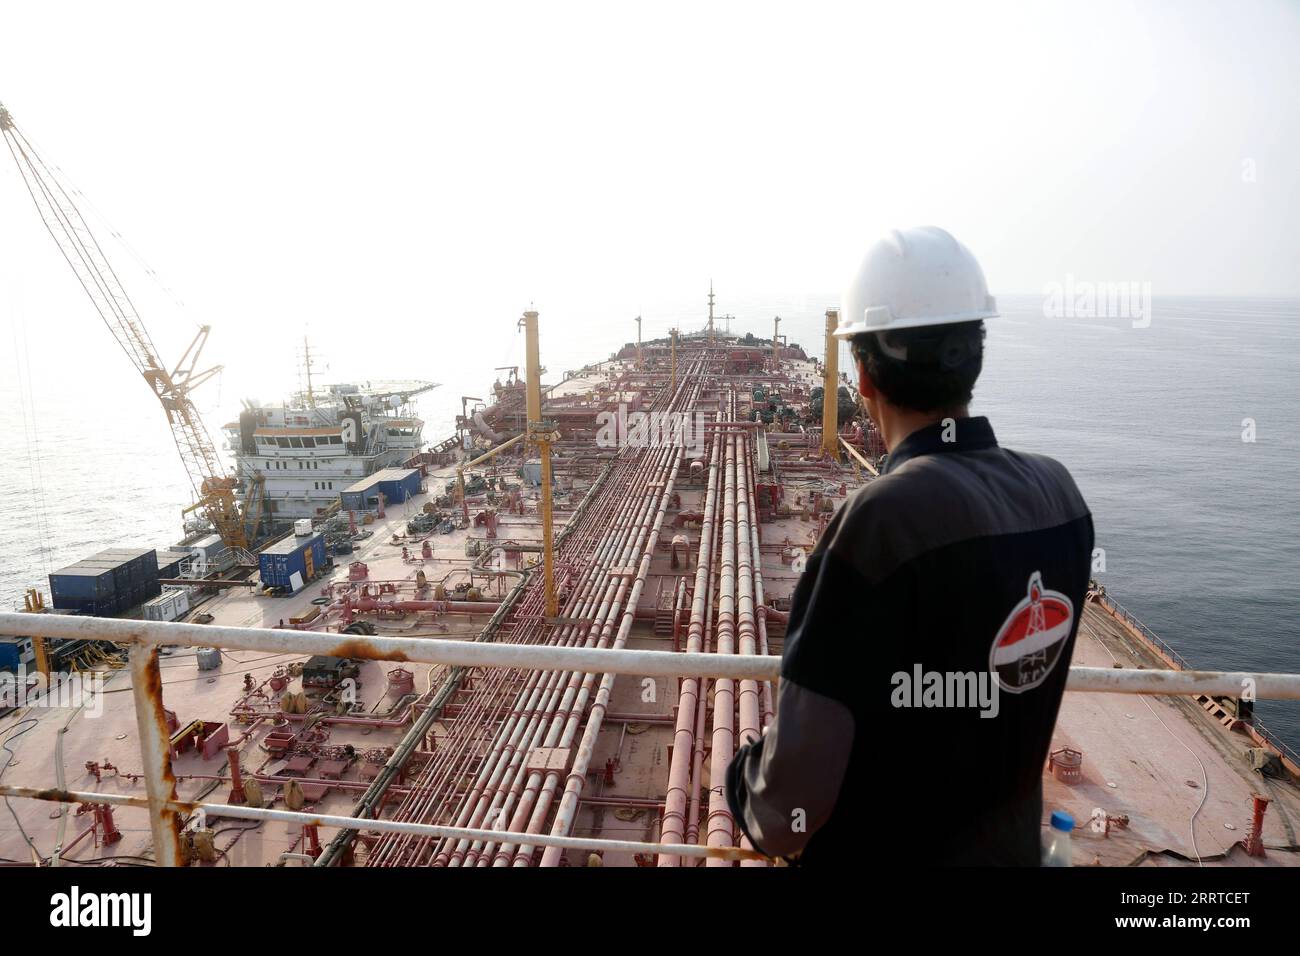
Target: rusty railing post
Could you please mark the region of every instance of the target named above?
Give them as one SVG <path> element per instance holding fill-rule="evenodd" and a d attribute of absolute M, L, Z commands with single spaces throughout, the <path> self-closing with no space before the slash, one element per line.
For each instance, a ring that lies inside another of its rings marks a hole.
<path fill-rule="evenodd" d="M 131 643 L 129 657 L 133 692 L 146 790 L 150 811 L 150 822 L 156 863 L 160 866 L 181 866 L 182 862 L 177 811 L 167 804 L 177 799 L 176 784 L 171 768 L 170 739 L 163 707 L 157 645 L 137 640 Z"/>

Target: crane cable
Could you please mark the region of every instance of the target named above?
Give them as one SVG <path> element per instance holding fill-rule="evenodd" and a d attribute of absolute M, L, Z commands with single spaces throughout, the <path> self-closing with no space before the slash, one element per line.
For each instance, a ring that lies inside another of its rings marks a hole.
<path fill-rule="evenodd" d="M 184 386 L 176 388 L 147 329 L 113 267 L 68 191 L 81 195 L 69 182 L 66 189 L 60 177 L 56 176 L 6 110 L 0 115 L 5 141 L 21 173 L 26 188 L 46 228 L 121 349 L 165 405 L 174 440 L 196 498 L 205 501 L 204 481 L 209 477 L 222 474 L 221 458 L 201 416 Z M 168 407 L 166 391 L 158 391 L 160 382 L 175 390 L 181 399 L 179 411 Z M 110 232 L 126 246 L 126 241 L 109 226 Z M 153 271 L 133 252 L 148 273 Z"/>
<path fill-rule="evenodd" d="M 158 286 L 163 293 L 182 311 L 188 312 L 188 307 L 170 287 L 164 283 L 160 274 L 155 271 L 122 233 L 115 229 L 107 217 L 84 192 L 79 189 L 68 174 L 59 165 L 55 164 L 51 168 L 57 173 L 69 190 L 83 202 L 92 212 L 99 222 L 140 267 Z M 38 157 L 46 154 L 40 143 L 24 129 L 22 135 L 24 140 Z M 196 319 L 191 319 L 197 328 L 202 324 Z"/>
<path fill-rule="evenodd" d="M 19 407 L 27 453 L 28 470 L 32 493 L 39 506 L 37 513 L 38 532 L 43 566 L 47 575 L 53 571 L 50 556 L 50 529 L 40 448 L 39 425 L 36 416 L 36 406 L 31 388 L 30 358 L 26 333 L 25 323 L 20 316 L 15 320 L 14 330 L 16 381 L 19 393 Z"/>
<path fill-rule="evenodd" d="M 76 223 L 69 218 L 68 209 L 80 220 L 84 232 L 105 264 L 105 268 L 133 314 L 138 314 L 79 211 L 62 186 L 16 126 L 11 126 L 6 141 L 12 156 L 23 174 L 24 184 L 47 230 L 72 269 L 124 353 L 142 375 L 149 367 L 128 346 L 125 330 L 135 333 L 139 340 L 135 345 L 158 367 L 157 351 L 143 323 L 132 323 L 118 297 L 109 284 L 104 271 L 98 267 L 88 245 L 78 234 Z M 68 252 L 68 245 L 72 248 L 95 288 L 94 292 Z M 52 215 L 64 233 L 66 241 L 61 241 L 50 221 Z M 67 207 L 60 204 L 53 190 L 63 197 Z M 33 188 L 33 181 L 39 189 L 44 205 Z M 100 306 L 101 299 L 113 319 Z M 114 326 L 113 320 L 120 324 L 121 329 Z"/>

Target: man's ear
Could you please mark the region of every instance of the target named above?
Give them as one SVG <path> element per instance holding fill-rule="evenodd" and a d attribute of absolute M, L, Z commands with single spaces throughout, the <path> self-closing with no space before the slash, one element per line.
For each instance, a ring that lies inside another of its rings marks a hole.
<path fill-rule="evenodd" d="M 858 384 L 858 391 L 861 396 L 868 401 L 872 401 L 877 397 L 878 391 L 866 372 L 864 363 L 861 358 L 855 356 L 855 363 L 857 368 Z"/>

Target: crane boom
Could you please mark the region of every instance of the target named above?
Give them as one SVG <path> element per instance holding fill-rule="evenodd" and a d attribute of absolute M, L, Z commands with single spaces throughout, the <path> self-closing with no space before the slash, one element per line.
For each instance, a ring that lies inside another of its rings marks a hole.
<path fill-rule="evenodd" d="M 190 396 L 190 391 L 222 369 L 218 365 L 199 372 L 196 367 L 210 329 L 204 325 L 171 371 L 158 358 L 157 349 L 112 266 L 70 195 L 13 121 L 11 114 L 0 104 L 0 129 L 41 219 L 115 340 L 163 406 L 197 503 L 185 511 L 199 510 L 230 547 L 248 548 L 250 533 L 235 495 L 237 479 L 224 475 L 218 453 Z"/>

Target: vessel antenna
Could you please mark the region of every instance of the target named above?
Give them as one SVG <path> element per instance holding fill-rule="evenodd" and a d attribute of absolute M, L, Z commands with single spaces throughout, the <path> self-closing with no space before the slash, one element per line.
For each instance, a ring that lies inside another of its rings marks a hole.
<path fill-rule="evenodd" d="M 710 341 L 711 345 L 714 341 L 714 292 L 711 278 L 708 299 L 709 312 L 708 319 L 708 328 Z"/>
<path fill-rule="evenodd" d="M 312 382 L 312 360 L 308 338 L 304 333 L 304 367 L 306 379 L 306 390 L 308 405 L 314 408 L 314 398 Z"/>

